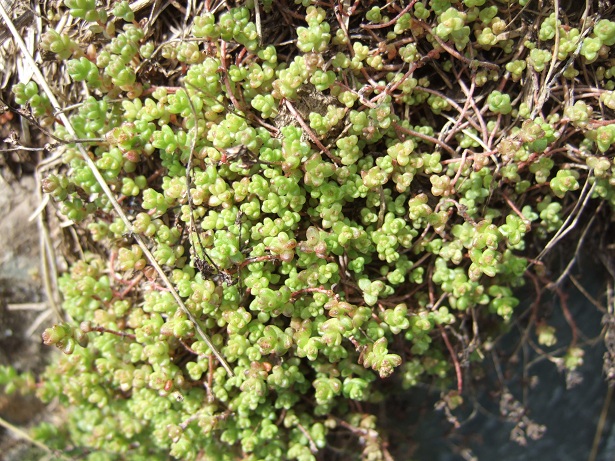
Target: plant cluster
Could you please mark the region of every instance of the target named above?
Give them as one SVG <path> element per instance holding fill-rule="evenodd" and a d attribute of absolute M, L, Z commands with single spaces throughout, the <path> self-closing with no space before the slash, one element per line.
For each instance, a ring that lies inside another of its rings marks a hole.
<path fill-rule="evenodd" d="M 45 331 L 44 340 L 66 353 L 42 376 L 37 394 L 72 406 L 66 446 L 85 451 L 91 460 L 118 459 L 314 460 L 336 433 L 350 432 L 355 438 L 354 455 L 367 460 L 386 459 L 386 446 L 375 417 L 359 404 L 382 401 L 381 381 L 389 377 L 405 389 L 426 381 L 451 392 L 448 400 L 456 402 L 470 363 L 480 362 L 488 334 L 467 325 L 487 320 L 505 329 L 519 303 L 514 291 L 529 272 L 536 280 L 545 275 L 533 259 L 552 236 L 568 224 L 575 202 L 598 198 L 615 206 L 615 171 L 612 160 L 615 71 L 609 54 L 615 42 L 615 22 L 574 12 L 536 12 L 530 1 L 443 0 L 375 5 L 369 2 L 331 4 L 311 1 L 247 3 L 242 8 L 208 2 L 185 34 L 155 47 L 125 0 L 107 9 L 90 0 L 64 0 L 65 7 L 98 38 L 86 46 L 66 32 L 47 31 L 41 46 L 57 55 L 74 82 L 83 82 L 90 94 L 70 113 L 78 137 L 92 140 L 88 152 L 158 263 L 164 267 L 181 298 L 232 368 L 232 375 L 217 361 L 191 321 L 160 282 L 141 248 L 135 244 L 64 127 L 56 124 L 55 135 L 67 141 L 62 170 L 45 178 L 44 191 L 57 199 L 62 215 L 87 231 L 92 244 L 106 251 L 88 253 L 60 279 L 67 321 Z M 14 86 L 15 100 L 39 116 L 49 115 L 48 102 L 30 82 Z M 572 370 L 582 361 L 582 349 L 572 343 L 561 360 Z M 547 347 L 556 344 L 555 333 L 542 323 L 536 332 Z M 584 69 L 592 67 L 599 77 L 599 89 L 583 84 Z M 42 427 L 39 436 L 60 444 L 61 437 L 51 427 Z"/>

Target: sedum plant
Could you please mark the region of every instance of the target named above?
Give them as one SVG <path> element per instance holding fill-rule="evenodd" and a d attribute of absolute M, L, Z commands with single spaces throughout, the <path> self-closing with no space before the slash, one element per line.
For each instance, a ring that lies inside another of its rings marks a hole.
<path fill-rule="evenodd" d="M 43 425 L 37 433 L 52 446 L 80 453 L 87 459 L 315 460 L 337 436 L 350 433 L 356 442 L 345 448 L 344 459 L 387 460 L 386 438 L 368 404 L 384 400 L 383 382 L 405 390 L 426 382 L 440 389 L 456 407 L 470 368 L 480 366 L 487 337 L 507 328 L 520 301 L 514 294 L 526 275 L 543 277 L 537 254 L 566 223 L 574 202 L 594 198 L 615 205 L 612 123 L 614 75 L 608 52 L 615 43 L 615 23 L 607 19 L 578 23 L 561 11 L 535 16 L 527 2 L 439 1 L 387 5 L 266 2 L 235 7 L 207 4 L 182 37 L 155 49 L 127 2 L 117 2 L 111 10 L 92 1 L 66 0 L 64 6 L 75 19 L 81 18 L 97 38 L 90 46 L 53 30 L 45 35 L 44 48 L 57 54 L 73 81 L 86 86 L 90 95 L 72 110 L 70 119 L 80 139 L 94 139 L 87 151 L 158 264 L 162 266 L 193 318 L 180 309 L 106 196 L 63 125 L 55 125 L 55 136 L 65 140 L 62 169 L 44 179 L 44 191 L 56 199 L 61 213 L 83 231 L 92 248 L 59 280 L 66 320 L 46 330 L 43 340 L 65 353 L 41 376 L 36 392 L 45 402 L 55 398 L 72 409 L 62 432 Z M 40 116 L 50 113 L 47 101 L 31 84 L 14 86 L 15 100 Z M 593 66 L 601 77 L 599 90 L 587 93 L 578 78 L 584 66 Z M 571 370 L 582 362 L 582 348 L 573 342 L 560 361 Z M 558 342 L 550 326 L 534 325 L 540 343 L 551 348 Z M 228 371 L 198 334 L 193 317 L 228 364 Z"/>

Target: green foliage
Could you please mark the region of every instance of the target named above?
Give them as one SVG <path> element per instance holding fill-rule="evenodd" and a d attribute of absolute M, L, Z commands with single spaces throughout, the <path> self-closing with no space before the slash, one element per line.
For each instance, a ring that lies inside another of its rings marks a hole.
<path fill-rule="evenodd" d="M 45 94 L 41 94 L 38 85 L 32 81 L 26 84 L 19 83 L 14 86 L 12 90 L 17 104 L 24 105 L 29 105 L 32 110 L 32 114 L 37 117 L 41 117 L 51 112 L 51 105 Z"/>
<path fill-rule="evenodd" d="M 59 281 L 69 321 L 47 329 L 43 340 L 67 354 L 49 367 L 36 390 L 41 398 L 72 406 L 65 433 L 41 429 L 38 435 L 91 451 L 90 459 L 199 459 L 204 452 L 212 460 L 313 460 L 342 426 L 356 435 L 365 460 L 387 458 L 374 415 L 359 413 L 353 401 L 377 403 L 382 397 L 380 385 L 385 377 L 407 389 L 425 382 L 445 390 L 457 384 L 457 357 L 442 339 L 447 335 L 460 350 L 472 340 L 476 362 L 483 352 L 480 327 L 473 341 L 461 325 L 489 323 L 489 335 L 506 328 L 519 302 L 515 294 L 538 247 L 560 229 L 583 184 L 594 184 L 594 195 L 615 204 L 612 158 L 615 125 L 600 119 L 603 107 L 615 108 L 612 91 L 575 99 L 542 91 L 527 82 L 544 82 L 554 59 L 557 66 L 549 78 L 574 79 L 563 63 L 603 65 L 615 38 L 613 22 L 601 19 L 581 44 L 579 31 L 545 15 L 533 42 L 515 36 L 503 18 L 517 17 L 518 4 L 479 0 L 418 2 L 401 16 L 396 5 L 354 6 L 338 18 L 339 10 L 305 0 L 289 6 L 267 1 L 259 13 L 263 25 L 273 6 L 291 10 L 293 40 L 277 45 L 269 32 L 259 37 L 254 3 L 196 15 L 184 40 L 172 40 L 159 50 L 150 43 L 127 2 L 117 2 L 112 11 L 116 26 L 93 1 L 65 0 L 72 16 L 89 22 L 96 39 L 87 57 L 70 35 L 47 31 L 41 45 L 64 61 L 70 78 L 85 85 L 90 93 L 69 116 L 79 137 L 103 139 L 87 146 L 92 159 L 191 312 L 233 369 L 231 377 L 196 333 L 196 326 L 162 287 L 141 248 L 137 247 L 73 144 L 65 147 L 63 168 L 45 178 L 43 185 L 67 218 L 82 225 L 106 256 L 87 253 Z M 33 82 L 14 86 L 15 101 L 39 117 L 51 115 L 50 105 Z M 573 344 L 561 360 L 569 370 L 580 365 L 583 351 Z M 545 324 L 536 327 L 540 344 L 551 347 L 558 339 Z M 0 383 L 18 382 L 15 374 L 0 369 Z M 603 78 L 615 86 L 615 71 L 602 69 Z M 67 128 L 55 125 L 56 136 L 68 140 Z M 158 67 L 177 70 L 156 75 Z"/>
<path fill-rule="evenodd" d="M 96 10 L 96 0 L 65 0 L 64 5 L 68 8 L 71 15 L 75 18 L 81 18 L 91 22 L 106 22 L 107 16 L 104 9 Z"/>
<path fill-rule="evenodd" d="M 42 37 L 40 45 L 43 50 L 49 51 L 55 53 L 59 59 L 64 60 L 68 59 L 73 53 L 79 53 L 79 48 L 78 44 L 66 35 L 59 34 L 58 32 L 53 29 L 49 29 Z"/>

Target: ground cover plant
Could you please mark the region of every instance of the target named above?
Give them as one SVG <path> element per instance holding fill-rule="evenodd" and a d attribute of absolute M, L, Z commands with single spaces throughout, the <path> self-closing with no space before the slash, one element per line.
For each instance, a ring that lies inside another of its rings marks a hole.
<path fill-rule="evenodd" d="M 390 459 L 385 436 L 370 405 L 384 400 L 383 385 L 405 390 L 424 382 L 442 390 L 447 411 L 453 412 L 493 341 L 516 318 L 516 289 L 530 279 L 538 296 L 547 285 L 556 289 L 574 264 L 574 253 L 559 280 L 547 271 L 542 260 L 569 233 L 594 214 L 608 216 L 615 201 L 612 145 L 615 141 L 615 66 L 611 53 L 615 38 L 611 11 L 601 3 L 565 4 L 527 1 L 323 2 L 249 1 L 241 5 L 215 1 L 174 5 L 179 16 L 153 8 L 134 12 L 126 1 L 100 4 L 90 0 L 67 0 L 44 11 L 50 21 L 39 47 L 71 80 L 51 82 L 52 89 L 72 104 L 59 116 L 54 98 L 36 81 L 16 83 L 8 107 L 54 133 L 48 150 L 61 154 L 62 165 L 44 178 L 43 191 L 55 199 L 63 220 L 76 228 L 82 254 L 59 280 L 64 320 L 44 331 L 43 340 L 64 352 L 37 380 L 4 367 L 1 380 L 11 390 L 34 391 L 45 401 L 57 399 L 71 410 L 64 428 L 43 424 L 35 435 L 66 455 L 95 460 L 119 459 L 306 460 L 322 459 Z M 540 318 L 537 304 L 524 322 L 537 347 L 549 350 L 557 345 L 557 331 Z M 575 370 L 584 353 L 576 337 L 552 358 L 565 369 Z"/>

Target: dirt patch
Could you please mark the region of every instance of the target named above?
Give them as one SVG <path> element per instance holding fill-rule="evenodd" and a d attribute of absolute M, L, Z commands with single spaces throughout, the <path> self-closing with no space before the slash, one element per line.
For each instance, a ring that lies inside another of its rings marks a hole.
<path fill-rule="evenodd" d="M 18 181 L 7 182 L 4 178 L 0 178 L 0 260 L 0 365 L 12 365 L 20 372 L 31 371 L 37 374 L 43 370 L 50 350 L 42 345 L 40 334 L 51 320 L 45 321 L 49 316 L 49 310 L 44 301 L 44 294 L 40 277 L 39 236 L 36 221 L 28 219 L 36 209 L 38 202 L 34 179 L 30 176 L 24 176 Z M 27 427 L 40 420 L 45 406 L 33 396 L 21 396 L 16 393 L 10 395 L 0 394 L 0 417 L 12 424 Z M 31 448 L 30 444 L 19 439 L 13 434 L 0 428 L 0 450 L 3 459 L 25 459 Z"/>

